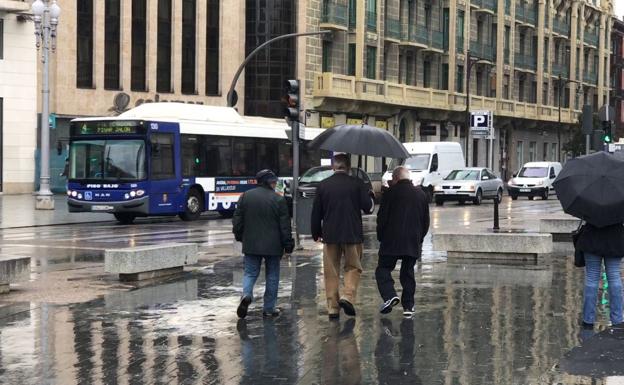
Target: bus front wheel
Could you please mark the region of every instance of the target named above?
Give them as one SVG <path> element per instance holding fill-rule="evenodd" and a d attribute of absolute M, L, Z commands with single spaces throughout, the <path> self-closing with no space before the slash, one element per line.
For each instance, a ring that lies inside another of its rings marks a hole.
<path fill-rule="evenodd" d="M 190 221 L 197 220 L 200 216 L 202 211 L 203 203 L 203 198 L 200 192 L 195 189 L 191 189 L 186 197 L 185 206 L 185 211 L 180 214 L 180 218 L 185 221 Z"/>
<path fill-rule="evenodd" d="M 134 221 L 136 217 L 134 214 L 124 213 L 114 213 L 114 216 L 119 223 L 124 224 L 132 224 Z"/>

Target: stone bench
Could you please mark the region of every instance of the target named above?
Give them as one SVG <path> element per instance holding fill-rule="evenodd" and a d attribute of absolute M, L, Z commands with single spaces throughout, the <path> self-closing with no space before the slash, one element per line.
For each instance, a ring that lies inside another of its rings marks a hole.
<path fill-rule="evenodd" d="M 0 256 L 0 294 L 7 293 L 9 292 L 11 283 L 29 280 L 30 277 L 31 257 L 9 256 Z"/>
<path fill-rule="evenodd" d="M 572 242 L 571 233 L 579 227 L 580 220 L 571 216 L 569 217 L 562 217 L 540 218 L 539 223 L 539 232 L 541 233 L 552 234 L 554 242 Z"/>
<path fill-rule="evenodd" d="M 154 245 L 105 250 L 104 260 L 105 272 L 115 274 L 119 274 L 120 281 L 136 281 L 161 277 L 182 272 L 185 265 L 191 265 L 197 263 L 197 253 L 198 249 L 197 244 L 181 244 L 170 244 Z"/>
<path fill-rule="evenodd" d="M 548 234 L 530 233 L 457 233 L 442 232 L 432 234 L 433 250 L 446 251 L 448 259 L 477 259 L 498 260 L 535 261 L 538 256 L 552 253 L 553 249 L 552 235 Z"/>

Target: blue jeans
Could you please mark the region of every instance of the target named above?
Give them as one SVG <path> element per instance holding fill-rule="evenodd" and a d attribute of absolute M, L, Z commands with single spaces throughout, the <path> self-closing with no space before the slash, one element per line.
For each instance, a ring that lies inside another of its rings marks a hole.
<path fill-rule="evenodd" d="M 281 256 L 259 256 L 245 255 L 244 260 L 243 292 L 243 296 L 253 299 L 253 288 L 260 273 L 262 260 L 265 259 L 265 276 L 266 284 L 264 296 L 264 304 L 263 308 L 265 312 L 272 312 L 275 308 L 279 284 L 280 262 Z"/>
<path fill-rule="evenodd" d="M 620 267 L 621 263 L 621 258 L 603 258 L 589 253 L 585 253 L 585 260 L 586 264 L 585 273 L 585 284 L 584 295 L 583 318 L 584 322 L 591 324 L 595 323 L 597 297 L 598 295 L 598 288 L 600 281 L 602 261 L 604 261 L 608 284 L 610 308 L 610 318 L 612 324 L 617 324 L 624 321 L 622 312 L 623 300 L 622 284 Z"/>

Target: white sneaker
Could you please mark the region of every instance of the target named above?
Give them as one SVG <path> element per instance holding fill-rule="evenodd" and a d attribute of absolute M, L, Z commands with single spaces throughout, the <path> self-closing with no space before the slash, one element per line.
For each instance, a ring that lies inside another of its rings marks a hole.
<path fill-rule="evenodd" d="M 403 311 L 403 316 L 407 318 L 412 318 L 415 312 L 415 311 L 414 307 L 410 308 L 405 308 Z"/>
<path fill-rule="evenodd" d="M 396 296 L 385 302 L 381 305 L 380 309 L 380 313 L 383 314 L 387 314 L 391 312 L 393 307 L 399 304 L 400 303 L 400 299 Z"/>

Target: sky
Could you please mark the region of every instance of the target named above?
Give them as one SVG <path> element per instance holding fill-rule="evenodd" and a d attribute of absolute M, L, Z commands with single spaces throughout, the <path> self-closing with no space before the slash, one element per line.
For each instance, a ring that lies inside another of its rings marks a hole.
<path fill-rule="evenodd" d="M 624 0 L 614 0 L 614 7 L 615 13 L 618 17 L 622 18 L 622 17 L 624 14 Z"/>

